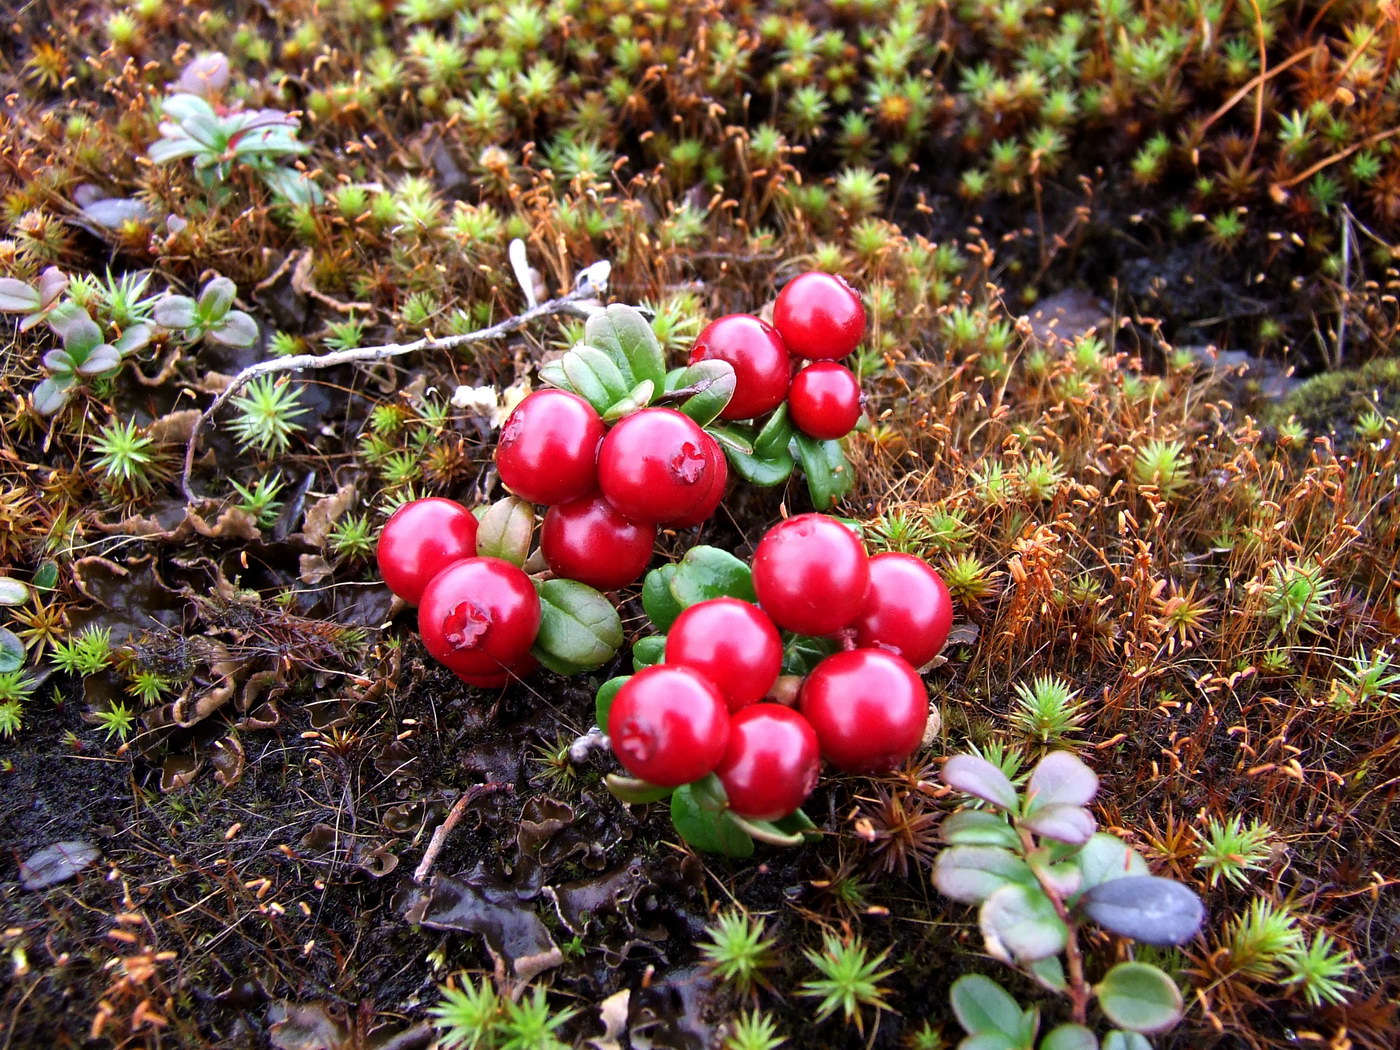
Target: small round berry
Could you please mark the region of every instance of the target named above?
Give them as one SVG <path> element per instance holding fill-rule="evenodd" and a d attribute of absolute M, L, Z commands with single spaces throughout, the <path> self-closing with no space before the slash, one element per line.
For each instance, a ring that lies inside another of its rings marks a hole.
<path fill-rule="evenodd" d="M 877 649 L 855 649 L 828 656 L 808 676 L 801 692 L 800 709 L 815 730 L 823 757 L 837 768 L 850 773 L 872 774 L 892 771 L 919 746 L 929 715 L 927 690 L 916 671 L 901 657 Z"/>
<path fill-rule="evenodd" d="M 652 556 L 656 531 L 652 524 L 640 525 L 627 519 L 600 495 L 595 495 L 551 507 L 544 516 L 541 532 L 540 548 L 551 570 L 558 576 L 584 583 L 603 591 L 614 590 L 631 584 L 642 574 Z"/>
<path fill-rule="evenodd" d="M 595 487 L 597 453 L 605 432 L 601 418 L 589 403 L 577 395 L 563 390 L 547 389 L 529 394 L 514 410 L 503 425 L 496 451 L 497 469 L 502 483 L 518 497 L 532 503 L 552 506 L 585 496 Z"/>
<path fill-rule="evenodd" d="M 824 440 L 843 437 L 854 428 L 861 415 L 861 395 L 859 383 L 854 374 L 844 366 L 831 361 L 820 361 L 803 368 L 793 379 L 788 398 L 790 418 L 797 428 L 811 437 Z"/>
<path fill-rule="evenodd" d="M 729 733 L 729 713 L 718 690 L 702 675 L 686 667 L 657 665 L 640 670 L 617 691 L 608 716 L 608 733 L 616 756 L 632 775 L 657 786 L 674 787 L 692 782 L 710 773 L 724 755 Z"/>
<path fill-rule="evenodd" d="M 753 581 L 759 604 L 780 628 L 808 635 L 830 635 L 849 625 L 859 615 L 869 582 L 868 555 L 857 536 L 837 519 L 811 512 L 788 519 L 768 531 L 756 549 L 752 565 Z"/>
<path fill-rule="evenodd" d="M 454 562 L 476 556 L 477 519 L 463 506 L 451 500 L 431 497 L 408 502 L 400 506 L 384 525 L 378 540 L 376 554 L 380 572 L 390 591 L 410 605 L 418 605 L 424 590 L 437 574 Z"/>
<path fill-rule="evenodd" d="M 705 450 L 712 468 L 710 488 L 690 513 L 681 518 L 666 522 L 667 526 L 679 529 L 700 525 L 711 517 L 722 502 L 728 479 L 728 467 L 726 455 L 718 442 L 709 434 L 702 430 Z"/>
<path fill-rule="evenodd" d="M 496 558 L 476 557 L 456 562 L 439 573 L 424 590 L 418 613 L 420 634 L 430 655 L 461 676 L 490 676 L 516 665 L 527 655 L 536 638 L 542 618 L 539 597 L 528 576 L 517 566 Z"/>
<path fill-rule="evenodd" d="M 858 295 L 843 278 L 820 272 L 808 272 L 790 281 L 779 294 L 774 306 L 774 324 L 791 355 L 812 359 L 839 359 L 853 352 L 863 337 L 866 324 L 865 310 Z"/>
<path fill-rule="evenodd" d="M 762 699 L 774 684 L 781 669 L 783 648 L 780 636 L 769 617 L 755 605 L 735 598 L 721 597 L 691 605 L 677 617 L 666 637 L 665 663 L 688 667 L 704 675 L 723 695 L 731 712 Z"/>
<path fill-rule="evenodd" d="M 886 552 L 870 558 L 870 584 L 861 613 L 853 624 L 858 646 L 883 649 L 899 655 L 915 667 L 921 667 L 936 657 L 948 638 L 953 618 L 952 601 L 947 587 L 940 575 L 922 559 L 904 553 Z"/>
<path fill-rule="evenodd" d="M 696 509 L 712 491 L 715 468 L 703 430 L 689 417 L 670 408 L 654 407 L 635 412 L 614 425 L 603 440 L 598 461 L 598 483 L 607 500 L 626 517 L 636 522 L 654 523 L 683 520 Z"/>
<path fill-rule="evenodd" d="M 791 359 L 781 337 L 774 328 L 758 318 L 747 314 L 730 314 L 713 321 L 699 335 L 691 351 L 689 363 L 715 359 L 726 361 L 734 367 L 737 382 L 734 396 L 720 415 L 725 420 L 743 420 L 763 415 L 777 407 L 787 394 L 791 372 Z"/>
<path fill-rule="evenodd" d="M 811 725 L 799 712 L 777 704 L 759 703 L 745 708 L 731 717 L 729 740 L 724 756 L 714 771 L 726 791 L 731 809 L 741 816 L 759 820 L 781 820 L 802 805 L 817 783 L 820 759 L 818 739 Z"/>

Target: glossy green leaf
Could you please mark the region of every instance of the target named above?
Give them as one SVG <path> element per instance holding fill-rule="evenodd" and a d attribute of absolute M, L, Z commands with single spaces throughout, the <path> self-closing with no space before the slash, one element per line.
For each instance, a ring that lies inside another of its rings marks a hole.
<path fill-rule="evenodd" d="M 1013 850 L 1018 849 L 1021 843 L 1016 831 L 1003 819 L 994 813 L 983 810 L 964 809 L 955 812 L 944 819 L 940 827 L 940 835 L 944 842 L 950 845 L 969 845 L 996 846 Z"/>
<path fill-rule="evenodd" d="M 622 802 L 629 804 L 646 804 L 662 800 L 670 796 L 674 789 L 651 784 L 645 781 L 616 774 L 609 774 L 604 777 L 605 784 L 611 794 Z"/>
<path fill-rule="evenodd" d="M 753 434 L 752 429 L 736 425 L 712 423 L 704 429 L 717 440 L 727 454 L 738 453 L 745 455 L 752 455 L 754 451 L 752 440 Z"/>
<path fill-rule="evenodd" d="M 1067 991 L 1068 985 L 1063 964 L 1057 955 L 1028 964 L 1026 969 L 1035 980 L 1047 989 L 1063 993 Z"/>
<path fill-rule="evenodd" d="M 728 552 L 716 547 L 702 545 L 691 548 L 677 565 L 676 572 L 670 581 L 670 590 L 677 603 L 683 608 L 718 597 L 732 597 L 752 603 L 757 601 L 748 564 Z"/>
<path fill-rule="evenodd" d="M 621 687 L 630 679 L 630 674 L 610 679 L 600 685 L 595 695 L 595 725 L 606 733 L 608 728 L 608 720 L 612 703 Z"/>
<path fill-rule="evenodd" d="M 234 302 L 237 292 L 236 284 L 229 278 L 221 276 L 209 281 L 200 292 L 196 305 L 196 311 L 203 321 L 211 324 L 220 321 L 228 313 Z"/>
<path fill-rule="evenodd" d="M 954 846 L 942 851 L 935 862 L 932 874 L 933 883 L 940 893 L 954 900 L 969 904 L 981 903 L 996 891 L 1009 885 L 1030 885 L 1034 883 L 1034 875 L 1024 861 L 1007 850 L 990 846 Z"/>
<path fill-rule="evenodd" d="M 1178 988 L 1164 972 L 1152 965 L 1138 962 L 1127 962 L 1113 966 L 1095 989 L 1101 1009 L 1111 1022 L 1125 1030 L 1145 1034 L 1153 1034 L 1167 1031 L 1178 1023 L 1182 1016 L 1183 999 Z"/>
<path fill-rule="evenodd" d="M 18 670 L 25 664 L 26 652 L 23 642 L 11 631 L 5 628 L 0 628 L 0 673 L 6 673 Z"/>
<path fill-rule="evenodd" d="M 663 350 L 646 318 L 636 308 L 622 304 L 611 304 L 606 310 L 591 315 L 585 325 L 585 341 L 613 357 L 628 380 L 629 386 L 649 379 L 657 389 L 663 388 L 666 372 Z"/>
<path fill-rule="evenodd" d="M 84 314 L 67 325 L 63 334 L 64 349 L 79 368 L 90 353 L 103 343 L 101 329 Z"/>
<path fill-rule="evenodd" d="M 753 449 L 756 455 L 762 457 L 770 456 L 777 451 L 786 452 L 795 432 L 790 420 L 787 402 L 783 401 L 772 413 L 754 438 Z"/>
<path fill-rule="evenodd" d="M 804 676 L 810 673 L 823 659 L 839 650 L 840 644 L 838 640 L 800 635 L 785 635 L 785 642 L 782 667 L 782 674 Z"/>
<path fill-rule="evenodd" d="M 612 423 L 646 407 L 651 403 L 655 388 L 649 379 L 638 384 L 622 398 L 610 405 L 602 415 L 603 420 L 608 423 Z"/>
<path fill-rule="evenodd" d="M 45 561 L 38 567 L 32 579 L 32 586 L 39 590 L 48 591 L 57 586 L 59 579 L 59 568 L 57 563 L 53 561 Z"/>
<path fill-rule="evenodd" d="M 957 1050 L 1032 1050 L 1027 1045 L 1018 1039 L 999 1032 L 984 1032 L 968 1036 L 958 1043 Z"/>
<path fill-rule="evenodd" d="M 799 809 L 780 820 L 771 822 L 776 827 L 783 832 L 801 834 L 807 837 L 820 837 L 820 831 L 803 810 Z"/>
<path fill-rule="evenodd" d="M 714 853 L 740 858 L 751 857 L 754 851 L 754 840 L 733 821 L 722 786 L 711 773 L 700 780 L 676 789 L 671 798 L 671 817 L 676 830 L 691 847 L 701 852 Z"/>
<path fill-rule="evenodd" d="M 801 845 L 806 837 L 800 832 L 790 832 L 780 828 L 773 822 L 743 817 L 730 811 L 729 816 L 739 828 L 755 840 L 779 847 L 791 847 Z"/>
<path fill-rule="evenodd" d="M 1113 1030 L 1106 1035 L 1102 1044 L 1102 1050 L 1153 1050 L 1151 1043 L 1146 1037 L 1137 1033 L 1118 1030 Z"/>
<path fill-rule="evenodd" d="M 1057 955 L 1068 944 L 1068 927 L 1056 912 L 1053 903 L 1039 886 L 1012 884 L 997 889 L 983 902 L 979 915 L 979 925 L 990 954 L 1001 959 L 1026 964 Z"/>
<path fill-rule="evenodd" d="M 606 411 L 617 401 L 623 399 L 634 384 L 624 377 L 613 362 L 601 350 L 580 344 L 567 352 L 559 362 L 568 383 L 568 388 L 589 402 L 600 414 Z"/>
<path fill-rule="evenodd" d="M 633 645 L 632 656 L 633 670 L 638 671 L 660 663 L 664 660 L 666 640 L 664 634 L 642 638 Z"/>
<path fill-rule="evenodd" d="M 783 483 L 790 477 L 795 467 L 795 461 L 784 447 L 773 448 L 765 454 L 743 452 L 729 446 L 724 446 L 728 461 L 738 475 L 751 484 L 761 487 L 772 487 Z"/>
<path fill-rule="evenodd" d="M 171 330 L 182 331 L 195 327 L 198 323 L 195 301 L 187 296 L 171 294 L 157 300 L 153 307 L 152 314 L 154 322 L 158 325 Z"/>
<path fill-rule="evenodd" d="M 535 516 L 533 506 L 513 495 L 493 502 L 479 517 L 475 551 L 478 556 L 498 558 L 517 566 L 523 566 L 529 554 Z"/>
<path fill-rule="evenodd" d="M 256 343 L 258 336 L 258 327 L 256 321 L 244 311 L 233 310 L 207 332 L 207 338 L 216 343 L 236 348 L 247 348 Z"/>
<path fill-rule="evenodd" d="M 89 352 L 76 369 L 79 374 L 87 376 L 97 376 L 112 371 L 121 365 L 121 355 L 112 345 L 103 343 L 96 346 Z"/>
<path fill-rule="evenodd" d="M 661 632 L 667 632 L 683 609 L 671 589 L 671 584 L 677 570 L 676 563 L 668 563 L 648 573 L 643 581 L 642 596 L 643 608 L 654 626 Z"/>
<path fill-rule="evenodd" d="M 1039 1050 L 1099 1050 L 1099 1041 L 1091 1030 L 1082 1025 L 1066 1023 L 1053 1028 L 1039 1044 Z"/>
<path fill-rule="evenodd" d="M 541 625 L 532 653 L 545 665 L 555 669 L 555 661 L 580 670 L 592 670 L 611 659 L 623 642 L 621 621 L 617 611 L 604 595 L 586 584 L 566 579 L 552 579 L 537 585 L 541 601 Z"/>
<path fill-rule="evenodd" d="M 995 980 L 979 974 L 969 974 L 958 978 L 952 985 L 949 994 L 950 1005 L 958 1021 L 969 1034 L 996 1032 L 1012 1037 L 1019 1034 L 1023 1012 L 1014 998 Z"/>
<path fill-rule="evenodd" d="M 797 432 L 793 439 L 797 449 L 814 507 L 821 512 L 835 505 L 854 485 L 854 473 L 839 439 L 819 441 Z"/>
<path fill-rule="evenodd" d="M 22 605 L 28 601 L 30 594 L 29 587 L 23 582 L 7 576 L 0 576 L 0 606 L 17 606 Z"/>
<path fill-rule="evenodd" d="M 677 379 L 677 389 L 694 388 L 696 392 L 679 404 L 679 410 L 703 427 L 715 420 L 730 402 L 737 387 L 737 378 L 733 365 L 726 361 L 711 359 L 694 363 L 685 369 Z"/>

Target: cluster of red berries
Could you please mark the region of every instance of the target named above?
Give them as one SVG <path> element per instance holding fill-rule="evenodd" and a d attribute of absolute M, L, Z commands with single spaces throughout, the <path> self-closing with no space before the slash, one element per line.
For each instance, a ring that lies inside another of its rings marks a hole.
<path fill-rule="evenodd" d="M 783 288 L 775 301 L 773 326 L 749 314 L 729 314 L 714 321 L 701 332 L 691 352 L 690 363 L 717 358 L 734 366 L 737 383 L 735 395 L 720 414 L 723 419 L 735 421 L 760 417 L 787 402 L 789 417 L 796 428 L 811 437 L 824 440 L 843 437 L 854 428 L 862 412 L 859 382 L 851 371 L 836 362 L 854 351 L 863 335 L 867 318 L 859 297 L 842 278 L 819 272 L 808 272 L 794 279 Z M 794 374 L 793 357 L 809 362 Z"/>
<path fill-rule="evenodd" d="M 922 560 L 899 552 L 869 556 L 856 534 L 834 518 L 814 513 L 790 518 L 767 532 L 755 551 L 751 571 L 758 606 L 733 598 L 718 598 L 685 608 L 667 633 L 663 663 L 642 670 L 622 684 L 610 706 L 607 728 L 619 760 L 634 776 L 662 787 L 676 787 L 714 773 L 727 792 L 730 808 L 741 817 L 775 821 L 797 810 L 816 784 L 820 757 L 846 773 L 879 773 L 894 768 L 919 746 L 929 715 L 927 691 L 916 669 L 932 660 L 945 643 L 952 624 L 951 599 L 942 578 Z M 819 662 L 801 684 L 795 709 L 769 700 L 784 661 L 780 628 L 798 634 L 841 638 L 844 648 Z"/>
<path fill-rule="evenodd" d="M 378 564 L 385 583 L 395 595 L 418 608 L 419 628 L 427 652 L 470 685 L 488 689 L 503 686 L 510 678 L 526 675 L 538 665 L 529 652 L 538 634 L 542 616 L 541 603 L 533 583 L 521 568 L 498 558 L 477 556 L 478 521 L 462 504 L 434 497 L 411 501 L 399 507 L 384 526 L 377 547 Z"/>

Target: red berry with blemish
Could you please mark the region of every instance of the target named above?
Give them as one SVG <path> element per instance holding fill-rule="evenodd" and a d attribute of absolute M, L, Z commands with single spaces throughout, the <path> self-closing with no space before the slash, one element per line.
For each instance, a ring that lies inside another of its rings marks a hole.
<path fill-rule="evenodd" d="M 691 418 L 670 408 L 654 407 L 635 412 L 614 425 L 603 440 L 598 461 L 598 484 L 608 501 L 628 518 L 641 524 L 685 520 L 712 492 L 717 468 L 709 450 L 709 438 Z"/>
<path fill-rule="evenodd" d="M 590 404 L 578 395 L 563 390 L 547 389 L 531 393 L 514 410 L 503 425 L 496 452 L 497 471 L 503 484 L 520 498 L 532 503 L 551 506 L 586 496 L 595 486 L 598 449 L 604 437 L 604 423 Z"/>
<path fill-rule="evenodd" d="M 729 713 L 722 697 L 713 684 L 697 672 L 685 667 L 661 665 L 644 668 L 621 686 L 610 707 L 607 729 L 615 755 L 632 775 L 657 786 L 674 787 L 697 780 L 711 772 L 724 755 L 729 733 Z"/>
<path fill-rule="evenodd" d="M 516 665 L 526 657 L 538 633 L 541 620 L 541 603 L 531 580 L 520 568 L 497 558 L 476 557 L 456 562 L 434 577 L 423 593 L 418 613 L 420 634 L 429 654 L 460 676 L 492 676 Z"/>

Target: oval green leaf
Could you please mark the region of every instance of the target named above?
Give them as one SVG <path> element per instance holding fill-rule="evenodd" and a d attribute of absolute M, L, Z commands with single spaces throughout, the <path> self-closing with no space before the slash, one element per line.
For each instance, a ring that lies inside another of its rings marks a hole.
<path fill-rule="evenodd" d="M 632 659 L 634 671 L 639 671 L 662 662 L 665 654 L 666 637 L 662 635 L 645 637 L 637 641 L 633 647 Z"/>
<path fill-rule="evenodd" d="M 1039 886 L 1012 884 L 996 890 L 984 902 L 979 913 L 979 925 L 990 954 L 1001 959 L 1011 958 L 1023 965 L 1057 955 L 1068 944 L 1068 927 L 1055 911 L 1054 905 Z"/>
<path fill-rule="evenodd" d="M 818 510 L 826 510 L 839 501 L 854 486 L 854 473 L 839 439 L 819 441 L 797 432 L 794 438 L 814 507 Z"/>
<path fill-rule="evenodd" d="M 625 379 L 615 365 L 605 354 L 593 347 L 580 344 L 567 352 L 561 360 L 561 366 L 571 389 L 585 399 L 600 413 L 604 412 L 617 401 L 625 397 L 632 384 Z"/>
<path fill-rule="evenodd" d="M 1099 1042 L 1093 1032 L 1085 1026 L 1066 1023 L 1053 1028 L 1039 1044 L 1039 1050 L 1099 1050 Z"/>
<path fill-rule="evenodd" d="M 959 754 L 948 759 L 941 772 L 941 777 L 948 786 L 994 805 L 1001 809 L 1014 812 L 1019 806 L 1014 786 L 1004 772 L 987 760 L 971 754 Z"/>
<path fill-rule="evenodd" d="M 585 341 L 603 351 L 613 358 L 631 385 L 650 379 L 658 390 L 664 384 L 666 371 L 663 350 L 648 321 L 638 310 L 625 304 L 611 304 L 605 310 L 591 315 L 585 325 Z"/>
<path fill-rule="evenodd" d="M 642 591 L 643 608 L 654 626 L 662 633 L 667 632 L 683 609 L 671 590 L 671 583 L 677 571 L 677 565 L 672 562 L 649 572 L 644 579 Z"/>
<path fill-rule="evenodd" d="M 640 383 L 620 399 L 610 405 L 602 414 L 603 421 L 610 423 L 614 422 L 645 407 L 650 404 L 655 390 L 654 385 L 649 379 Z"/>
<path fill-rule="evenodd" d="M 529 554 L 535 519 L 533 507 L 516 496 L 509 496 L 492 503 L 479 517 L 475 552 L 481 557 L 495 557 L 517 566 L 523 566 Z"/>
<path fill-rule="evenodd" d="M 795 467 L 795 461 L 785 448 L 774 448 L 763 454 L 742 452 L 726 445 L 725 450 L 728 459 L 735 472 L 751 484 L 763 487 L 772 487 L 785 482 L 791 475 Z"/>
<path fill-rule="evenodd" d="M 541 602 L 541 625 L 532 653 L 553 670 L 557 663 L 579 670 L 593 670 L 610 660 L 624 640 L 621 621 L 616 609 L 600 592 L 578 581 L 553 578 L 538 585 Z"/>
<path fill-rule="evenodd" d="M 732 820 L 722 788 L 712 773 L 703 779 L 676 789 L 671 798 L 671 815 L 674 826 L 685 842 L 698 851 L 742 858 L 751 857 L 754 851 L 754 840 Z"/>
<path fill-rule="evenodd" d="M 756 603 L 751 571 L 747 564 L 729 552 L 712 546 L 700 545 L 689 550 L 677 566 L 677 570 L 670 582 L 670 590 L 677 603 L 683 608 L 708 600 L 721 597 L 733 597 L 751 603 Z"/>
<path fill-rule="evenodd" d="M 629 680 L 630 676 L 619 676 L 608 680 L 600 685 L 595 695 L 595 725 L 606 733 L 611 705 L 621 687 Z"/>
<path fill-rule="evenodd" d="M 639 779 L 621 776 L 617 774 L 609 774 L 604 777 L 606 787 L 613 796 L 627 804 L 646 804 L 662 800 L 670 796 L 674 789 L 655 785 Z"/>
<path fill-rule="evenodd" d="M 761 457 L 769 456 L 780 450 L 786 452 L 795 432 L 790 420 L 787 402 L 783 401 L 772 413 L 759 431 L 753 442 L 754 453 Z"/>
<path fill-rule="evenodd" d="M 1013 1037 L 1019 1032 L 1022 1015 L 1021 1008 L 1014 998 L 995 980 L 979 974 L 968 974 L 957 979 L 951 987 L 949 995 L 950 1004 L 957 1020 L 970 1035 L 994 1032 Z"/>
<path fill-rule="evenodd" d="M 1167 1031 L 1178 1023 L 1182 1016 L 1183 999 L 1178 988 L 1163 971 L 1146 963 L 1128 962 L 1114 966 L 1095 989 L 1101 1008 L 1110 1021 L 1122 1029 L 1146 1035 Z"/>
<path fill-rule="evenodd" d="M 0 576 L 0 606 L 19 606 L 28 601 L 30 593 L 28 585 L 11 577 L 5 576 Z"/>
<path fill-rule="evenodd" d="M 677 389 L 695 388 L 695 392 L 678 406 L 679 410 L 703 427 L 715 420 L 730 402 L 737 387 L 737 378 L 733 365 L 726 361 L 712 359 L 698 362 L 687 367 L 677 379 Z"/>
<path fill-rule="evenodd" d="M 11 631 L 5 628 L 0 628 L 0 673 L 7 673 L 15 671 L 25 665 L 26 652 L 23 642 Z"/>
<path fill-rule="evenodd" d="M 981 903 L 998 890 L 1010 885 L 1031 885 L 1034 881 L 1034 875 L 1024 861 L 1007 850 L 990 846 L 954 846 L 942 851 L 935 862 L 932 874 L 933 883 L 940 893 L 959 902 L 973 904 Z"/>
<path fill-rule="evenodd" d="M 1006 821 L 995 814 L 984 810 L 963 809 L 955 812 L 946 818 L 940 826 L 940 836 L 948 845 L 993 846 L 1014 850 L 1021 848 L 1021 841 L 1016 832 Z"/>

